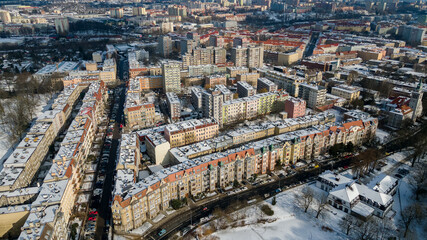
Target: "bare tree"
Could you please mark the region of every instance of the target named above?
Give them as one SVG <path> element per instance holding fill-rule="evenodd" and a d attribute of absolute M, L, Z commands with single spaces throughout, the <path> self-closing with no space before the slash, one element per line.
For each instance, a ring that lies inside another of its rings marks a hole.
<path fill-rule="evenodd" d="M 372 217 L 370 220 L 366 221 L 358 221 L 357 227 L 355 230 L 356 238 L 362 240 L 376 240 L 377 230 L 378 232 L 378 227 Z"/>
<path fill-rule="evenodd" d="M 360 154 L 355 157 L 355 170 L 358 174 L 356 175 L 364 174 L 372 170 L 376 167 L 378 161 L 381 157 L 381 152 L 376 148 L 371 148 L 359 153 Z"/>
<path fill-rule="evenodd" d="M 412 158 L 412 167 L 414 167 L 414 166 L 417 161 L 419 162 L 424 155 L 427 149 L 427 140 L 424 135 L 417 135 L 413 140 L 413 146 L 415 150 L 413 155 Z"/>
<path fill-rule="evenodd" d="M 314 193 L 312 189 L 310 187 L 306 186 L 301 192 L 300 194 L 296 193 L 295 196 L 295 200 L 297 205 L 304 209 L 304 212 L 307 212 L 309 208 L 312 204 L 314 200 Z"/>
<path fill-rule="evenodd" d="M 326 207 L 327 205 L 327 194 L 322 192 L 316 201 L 317 204 L 316 209 L 316 218 L 318 218 Z"/>
<path fill-rule="evenodd" d="M 348 78 L 346 82 L 348 85 L 352 85 L 352 84 L 359 76 L 358 72 L 353 70 L 351 71 L 350 72 L 348 76 Z"/>
<path fill-rule="evenodd" d="M 345 217 L 343 217 L 339 223 L 338 223 L 342 230 L 346 232 L 346 235 L 349 235 L 350 231 L 356 228 L 359 223 L 359 221 L 354 217 L 349 214 L 346 214 Z"/>
<path fill-rule="evenodd" d="M 416 198 L 416 200 L 419 200 L 419 197 L 423 190 L 427 188 L 427 163 L 425 162 L 421 162 L 423 163 L 418 163 L 416 164 L 412 173 L 409 179 L 410 184 L 415 194 Z"/>
<path fill-rule="evenodd" d="M 395 235 L 395 229 L 394 225 L 389 218 L 385 217 L 386 218 L 374 218 L 373 220 L 377 227 L 376 238 L 376 239 L 381 240 L 385 239 L 389 239 Z"/>
<path fill-rule="evenodd" d="M 221 208 L 217 207 L 218 208 L 215 208 L 212 214 L 216 220 L 215 219 L 216 224 L 214 227 L 217 229 L 223 229 L 227 227 L 230 220 L 229 214 L 228 216 Z"/>
<path fill-rule="evenodd" d="M 22 134 L 26 129 L 32 117 L 30 115 L 28 110 L 34 106 L 30 103 L 29 103 L 22 97 L 18 97 L 15 104 L 10 104 L 7 112 L 4 119 L 4 126 L 3 124 L 4 129 L 8 134 L 9 142 L 12 143 L 18 140 Z"/>
<path fill-rule="evenodd" d="M 0 102 L 0 123 L 2 121 L 4 116 L 5 116 L 5 110 L 3 106 L 3 104 L 4 103 Z"/>
<path fill-rule="evenodd" d="M 418 220 L 422 218 L 423 216 L 423 209 L 421 205 L 417 203 L 415 203 L 415 204 L 407 206 L 402 212 L 401 210 L 401 221 L 405 229 L 404 234 L 404 238 L 406 238 L 406 236 L 410 227 L 413 222 Z"/>

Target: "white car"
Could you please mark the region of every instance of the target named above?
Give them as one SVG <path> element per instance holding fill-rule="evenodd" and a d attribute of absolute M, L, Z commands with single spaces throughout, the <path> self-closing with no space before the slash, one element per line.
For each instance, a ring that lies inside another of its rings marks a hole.
<path fill-rule="evenodd" d="M 101 195 L 103 191 L 101 188 L 98 188 L 93 191 L 93 195 L 96 196 Z"/>

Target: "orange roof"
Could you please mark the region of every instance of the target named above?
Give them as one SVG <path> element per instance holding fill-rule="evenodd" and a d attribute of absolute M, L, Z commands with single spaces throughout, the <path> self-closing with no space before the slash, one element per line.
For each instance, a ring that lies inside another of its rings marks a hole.
<path fill-rule="evenodd" d="M 363 124 L 362 120 L 358 120 L 356 121 L 348 122 L 343 124 L 343 126 L 346 130 L 350 130 L 353 127 L 358 126 L 362 128 L 363 128 Z"/>
<path fill-rule="evenodd" d="M 412 108 L 408 107 L 410 106 L 404 105 L 400 107 L 402 114 L 406 115 L 412 112 Z"/>

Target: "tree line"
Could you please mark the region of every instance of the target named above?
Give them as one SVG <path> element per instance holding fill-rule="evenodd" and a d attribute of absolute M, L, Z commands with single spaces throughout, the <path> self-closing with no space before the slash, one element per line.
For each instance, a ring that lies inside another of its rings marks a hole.
<path fill-rule="evenodd" d="M 29 126 L 32 121 L 36 116 L 36 107 L 40 104 L 42 96 L 49 99 L 53 97 L 55 93 L 63 89 L 62 81 L 58 81 L 52 78 L 44 80 L 40 82 L 33 78 L 31 74 L 27 72 L 20 74 L 3 73 L 2 80 L 5 85 L 4 89 L 0 89 L 0 127 L 2 132 L 7 133 L 6 144 L 9 146 L 18 141 Z"/>

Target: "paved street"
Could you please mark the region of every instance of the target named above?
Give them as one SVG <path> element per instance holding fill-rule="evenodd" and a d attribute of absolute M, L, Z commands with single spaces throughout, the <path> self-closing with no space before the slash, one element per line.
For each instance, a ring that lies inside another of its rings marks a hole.
<path fill-rule="evenodd" d="M 109 204 L 110 198 L 111 200 L 111 195 L 114 177 L 114 172 L 116 164 L 117 154 L 117 150 L 120 144 L 119 140 L 121 137 L 120 129 L 119 129 L 123 113 L 123 106 L 125 98 L 125 91 L 121 90 L 119 95 L 118 108 L 115 112 L 113 111 L 109 114 L 115 114 L 116 116 L 113 132 L 113 138 L 110 150 L 109 160 L 107 165 L 106 172 L 106 176 L 103 188 L 103 192 L 101 200 L 98 209 L 98 218 L 95 239 L 107 239 L 108 230 L 109 229 L 105 230 L 106 221 L 111 218 L 111 212 Z M 115 92 L 122 88 L 119 87 L 115 89 Z M 112 106 L 114 106 L 115 101 L 112 101 Z M 120 85 L 124 87 L 124 84 Z M 114 98 L 117 95 L 113 95 Z"/>

